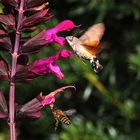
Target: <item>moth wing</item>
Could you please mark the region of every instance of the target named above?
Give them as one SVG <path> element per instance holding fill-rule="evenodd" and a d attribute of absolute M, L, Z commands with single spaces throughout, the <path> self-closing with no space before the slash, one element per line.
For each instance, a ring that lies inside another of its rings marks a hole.
<path fill-rule="evenodd" d="M 101 48 L 102 50 L 101 45 L 96 46 L 98 47 L 93 46 L 95 47 L 87 46 L 85 46 L 85 48 L 90 54 L 94 55 L 98 54 L 101 50 Z"/>
<path fill-rule="evenodd" d="M 93 55 L 95 55 L 99 53 L 104 49 L 106 49 L 110 47 L 110 44 L 107 42 L 101 42 L 97 47 L 85 46 L 87 45 L 84 46 L 87 51 Z"/>
<path fill-rule="evenodd" d="M 94 47 L 97 47 L 100 41 L 100 40 L 102 37 L 104 33 L 105 29 L 105 27 L 103 23 L 100 23 L 93 25 L 79 38 L 82 42 L 83 45 Z"/>

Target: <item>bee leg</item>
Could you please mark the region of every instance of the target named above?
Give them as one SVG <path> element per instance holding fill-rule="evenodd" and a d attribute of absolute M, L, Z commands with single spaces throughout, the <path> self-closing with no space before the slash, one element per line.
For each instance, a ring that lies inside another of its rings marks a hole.
<path fill-rule="evenodd" d="M 58 127 L 59 121 L 58 119 L 54 119 L 56 120 L 55 125 L 55 131 L 56 131 Z"/>
<path fill-rule="evenodd" d="M 102 66 L 97 58 L 98 57 L 92 57 L 94 58 L 90 60 L 90 63 L 92 63 L 92 67 L 95 72 L 98 73 L 102 68 L 103 70 L 103 66 Z"/>

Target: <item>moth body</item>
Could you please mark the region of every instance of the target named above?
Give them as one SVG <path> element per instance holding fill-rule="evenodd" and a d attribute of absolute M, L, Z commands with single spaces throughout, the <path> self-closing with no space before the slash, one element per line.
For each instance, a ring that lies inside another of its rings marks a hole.
<path fill-rule="evenodd" d="M 76 54 L 80 57 L 87 59 L 91 61 L 94 59 L 92 58 L 97 56 L 95 56 L 86 50 L 83 46 L 81 41 L 77 38 L 73 36 L 67 36 L 66 39 L 67 41 L 70 45 Z"/>
<path fill-rule="evenodd" d="M 103 68 L 96 56 L 99 52 L 101 50 L 100 41 L 100 40 L 104 33 L 105 27 L 103 23 L 99 23 L 94 25 L 93 25 L 79 38 L 72 36 L 67 36 L 66 39 L 69 44 L 73 50 L 79 57 L 84 58 L 88 60 L 89 60 L 92 65 L 94 71 L 97 72 L 98 72 Z"/>

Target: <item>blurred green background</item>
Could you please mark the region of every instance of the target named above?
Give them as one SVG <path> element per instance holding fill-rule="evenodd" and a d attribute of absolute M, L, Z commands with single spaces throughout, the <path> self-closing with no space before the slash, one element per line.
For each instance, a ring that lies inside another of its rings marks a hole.
<path fill-rule="evenodd" d="M 140 94 L 140 0 L 50 0 L 50 10 L 54 13 L 54 17 L 48 22 L 38 27 L 38 32 L 47 27 L 47 28 L 55 26 L 58 22 L 67 19 L 73 20 L 76 25 L 82 24 L 81 28 L 76 29 L 71 32 L 63 33 L 64 36 L 76 34 L 79 36 L 91 25 L 100 22 L 105 22 L 106 30 L 102 40 L 106 44 L 104 50 L 99 54 L 99 58 L 104 67 L 104 68 L 98 75 L 94 72 L 87 61 L 82 62 L 77 56 L 73 56 L 69 59 L 65 59 L 57 61 L 66 77 L 62 80 L 58 80 L 52 75 L 37 78 L 30 84 L 18 84 L 16 88 L 16 100 L 21 104 L 23 104 L 30 100 L 42 91 L 47 94 L 56 89 L 66 85 L 75 85 L 77 89 L 75 93 L 73 90 L 67 90 L 63 93 L 61 93 L 57 96 L 56 107 L 66 110 L 72 108 L 76 108 L 77 113 L 71 117 L 72 125 L 67 126 L 60 124 L 57 131 L 54 131 L 55 121 L 51 113 L 50 109 L 45 108 L 42 112 L 42 116 L 39 120 L 31 122 L 27 121 L 20 122 L 17 124 L 18 140 L 39 140 L 97 140 L 140 140 L 140 121 L 139 117 L 140 107 L 140 102 L 139 98 Z M 38 54 L 31 55 L 30 62 L 39 58 L 43 58 L 55 53 L 58 49 L 62 49 L 56 44 L 52 44 L 47 47 L 42 49 L 42 51 Z M 0 140 L 6 140 L 8 133 L 8 127 L 4 121 L 0 120 Z M 6 98 L 8 95 L 8 84 L 4 82 L 0 82 L 0 88 L 4 91 Z M 72 50 L 67 44 L 65 48 Z M 2 56 L 3 52 L 1 52 Z"/>

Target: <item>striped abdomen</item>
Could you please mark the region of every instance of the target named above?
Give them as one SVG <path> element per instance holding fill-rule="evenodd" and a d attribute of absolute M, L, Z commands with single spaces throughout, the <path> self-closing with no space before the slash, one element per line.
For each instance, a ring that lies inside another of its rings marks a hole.
<path fill-rule="evenodd" d="M 71 123 L 69 118 L 68 117 L 64 115 L 65 116 L 59 116 L 59 120 L 65 124 L 68 125 Z"/>

